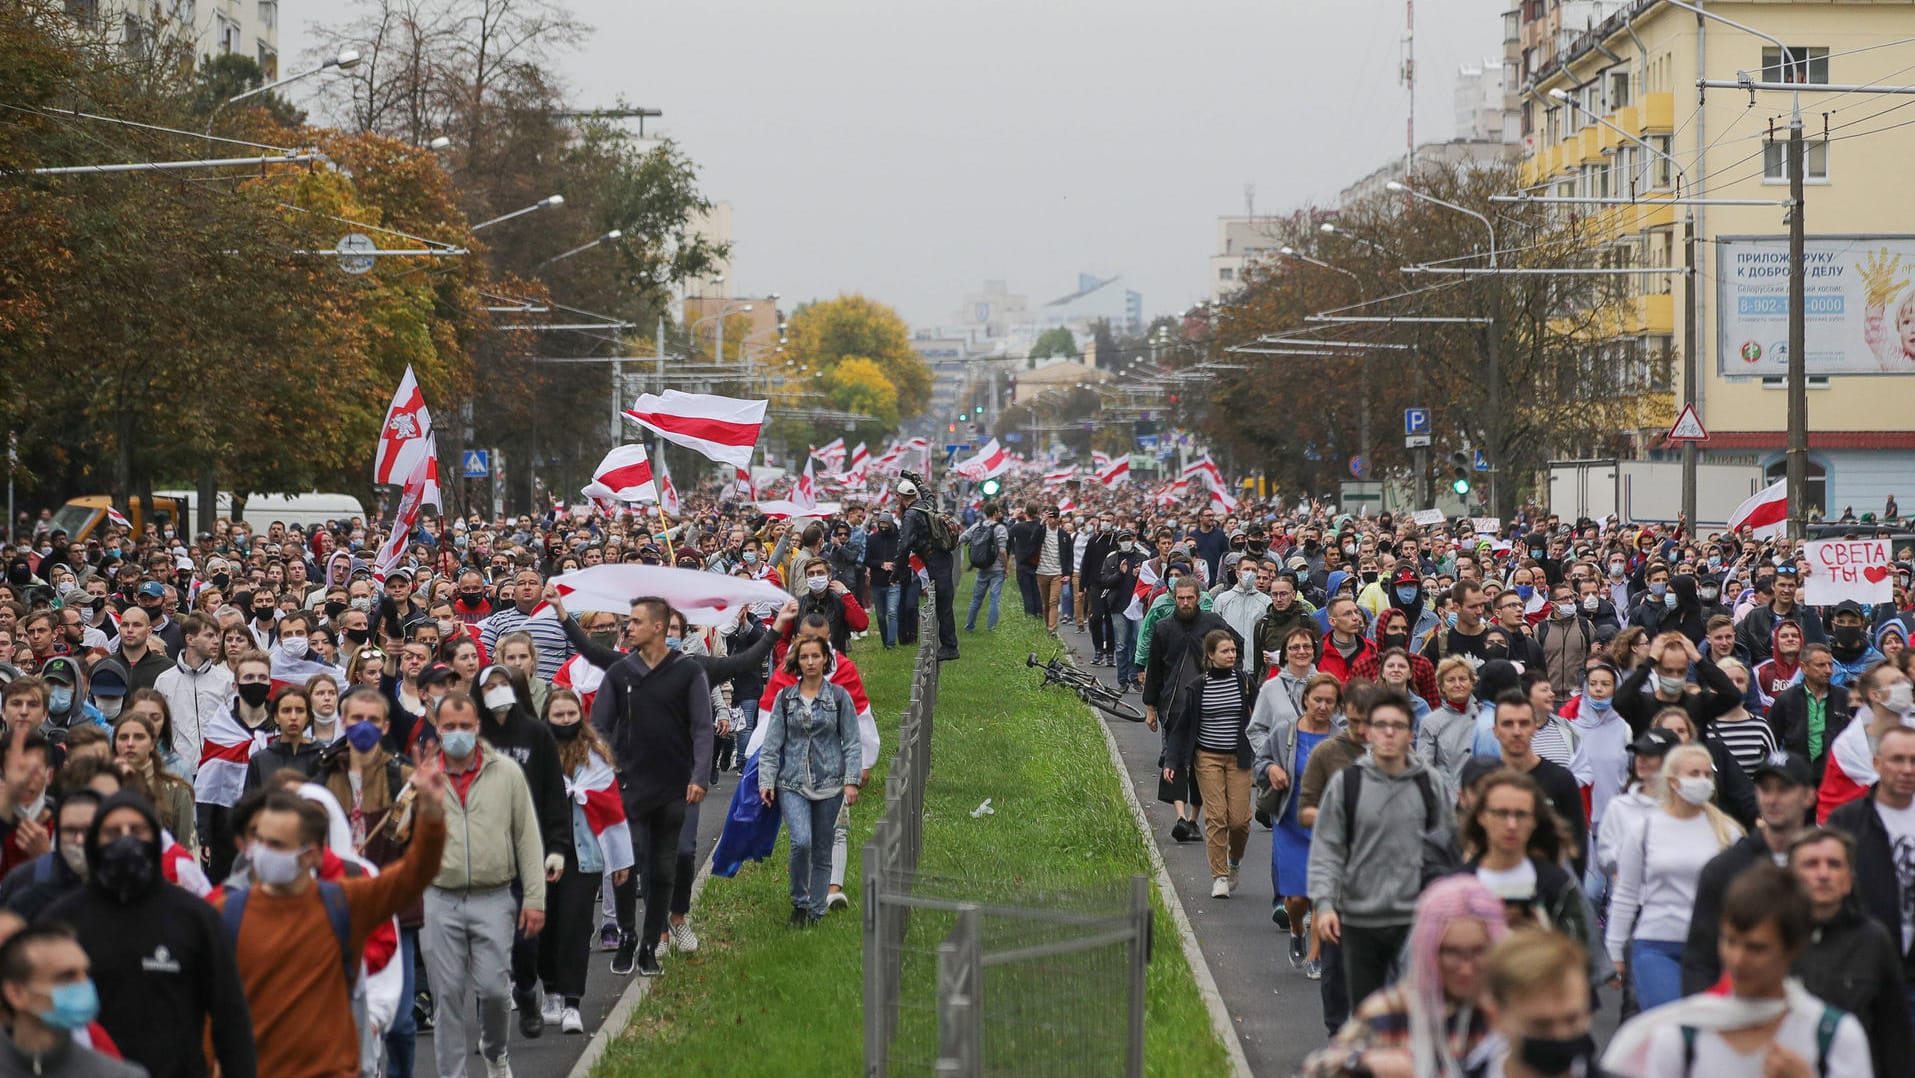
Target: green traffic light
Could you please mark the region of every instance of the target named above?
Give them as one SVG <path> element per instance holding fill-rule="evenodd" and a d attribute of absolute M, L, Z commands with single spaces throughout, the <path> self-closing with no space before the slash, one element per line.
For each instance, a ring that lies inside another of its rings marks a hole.
<path fill-rule="evenodd" d="M 1468 478 L 1459 477 L 1454 479 L 1451 485 L 1453 492 L 1459 495 L 1467 495 L 1471 489 L 1471 484 Z"/>
<path fill-rule="evenodd" d="M 989 478 L 984 480 L 980 487 L 982 493 L 986 496 L 995 496 L 1001 488 L 1001 482 L 996 478 Z"/>

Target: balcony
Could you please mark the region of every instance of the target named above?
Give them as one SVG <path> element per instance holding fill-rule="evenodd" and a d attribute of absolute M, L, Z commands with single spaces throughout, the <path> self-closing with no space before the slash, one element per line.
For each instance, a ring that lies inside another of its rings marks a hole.
<path fill-rule="evenodd" d="M 1675 299 L 1672 292 L 1646 294 L 1640 297 L 1639 332 L 1649 336 L 1673 336 L 1675 332 Z"/>
<path fill-rule="evenodd" d="M 1634 129 L 1637 134 L 1650 132 L 1669 133 L 1674 131 L 1675 102 L 1673 93 L 1645 94 L 1642 103 L 1639 121 L 1640 125 Z"/>

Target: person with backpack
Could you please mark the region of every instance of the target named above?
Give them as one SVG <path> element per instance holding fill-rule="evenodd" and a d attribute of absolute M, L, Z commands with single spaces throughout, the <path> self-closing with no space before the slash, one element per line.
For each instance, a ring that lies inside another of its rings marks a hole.
<path fill-rule="evenodd" d="M 1333 776 L 1324 790 L 1315 820 L 1309 859 L 1308 888 L 1316 931 L 1323 941 L 1340 945 L 1348 1000 L 1361 1002 L 1386 983 L 1389 969 L 1407 940 L 1424 880 L 1425 833 L 1450 831 L 1455 827 L 1454 812 L 1440 780 L 1411 750 L 1413 707 L 1401 693 L 1381 692 L 1369 700 L 1366 712 L 1369 753 Z"/>
<path fill-rule="evenodd" d="M 987 631 L 995 631 L 999 622 L 1001 594 L 1007 574 L 1009 543 L 1008 528 L 1001 522 L 1002 508 L 995 502 L 984 505 L 985 518 L 974 522 L 964 535 L 963 540 L 969 565 L 976 575 L 965 631 L 974 633 L 976 620 L 988 593 Z"/>
<path fill-rule="evenodd" d="M 447 837 L 443 809 L 446 780 L 436 760 L 428 758 L 414 771 L 415 807 L 414 839 L 405 857 L 383 874 L 326 881 L 315 878 L 327 846 L 329 819 L 323 808 L 285 789 L 265 789 L 247 823 L 248 886 L 229 888 L 213 898 L 234 953 L 251 1011 L 261 1074 L 354 1076 L 360 1069 L 359 1038 L 350 1000 L 368 935 L 420 899 L 438 871 Z"/>
<path fill-rule="evenodd" d="M 952 661 L 960 657 L 953 604 L 955 589 L 955 561 L 953 553 L 958 546 L 959 528 L 949 515 L 938 511 L 921 476 L 904 471 L 896 488 L 899 496 L 901 517 L 898 548 L 901 558 L 907 565 L 913 556 L 919 559 L 929 577 L 935 598 L 939 640 L 939 661 Z"/>
<path fill-rule="evenodd" d="M 1813 928 L 1813 903 L 1800 882 L 1785 869 L 1760 861 L 1738 877 L 1724 894 L 1720 943 L 1729 992 L 1693 995 L 1644 1012 L 1622 1025 L 1601 1059 L 1605 1072 L 1641 1078 L 1686 1078 L 1695 1074 L 1721 1078 L 1834 1078 L 1874 1073 L 1867 1036 L 1857 1018 L 1816 997 L 1789 975 L 1796 958 L 1809 943 Z"/>

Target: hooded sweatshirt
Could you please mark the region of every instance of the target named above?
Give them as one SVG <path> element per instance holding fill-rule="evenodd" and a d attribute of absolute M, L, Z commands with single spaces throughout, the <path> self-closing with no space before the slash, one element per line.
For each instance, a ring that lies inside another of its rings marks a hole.
<path fill-rule="evenodd" d="M 1317 909 L 1337 912 L 1347 924 L 1362 927 L 1410 925 L 1422 886 L 1422 847 L 1425 830 L 1454 828 L 1454 815 L 1442 781 L 1412 752 L 1400 774 L 1390 776 L 1368 755 L 1332 777 L 1323 793 L 1313 831 L 1308 870 L 1308 892 Z M 1344 818 L 1343 786 L 1355 768 L 1363 772 L 1354 821 Z M 1437 819 L 1429 819 L 1418 776 L 1433 784 Z"/>
<path fill-rule="evenodd" d="M 1830 613 L 1829 644 L 1835 668 L 1830 680 L 1832 685 L 1842 687 L 1852 684 L 1869 668 L 1883 660 L 1883 654 L 1870 643 L 1867 612 L 1856 602 L 1849 600 L 1836 605 Z M 1846 613 L 1863 619 L 1863 625 L 1855 629 L 1858 638 L 1853 645 L 1845 646 L 1842 640 L 1843 630 L 1831 626 L 1836 617 Z"/>
<path fill-rule="evenodd" d="M 45 918 L 71 924 L 88 954 L 100 998 L 102 1023 L 127 1061 L 143 1065 L 154 1078 L 200 1078 L 211 1070 L 202 1047 L 209 1017 L 213 1050 L 225 1078 L 251 1078 L 258 1073 L 251 1016 L 231 948 L 216 910 L 200 898 L 160 878 L 161 825 L 151 805 L 135 792 L 123 791 L 104 801 L 86 837 L 90 879 L 85 888 L 50 905 Z M 100 828 L 109 815 L 121 807 L 132 807 L 145 816 L 155 836 L 147 851 L 152 865 L 151 882 L 123 898 L 107 891 L 100 881 Z"/>
<path fill-rule="evenodd" d="M 1585 694 L 1573 698 L 1574 714 L 1569 716 L 1570 704 L 1561 709 L 1580 738 L 1569 766 L 1578 784 L 1588 792 L 1589 832 L 1592 836 L 1599 834 L 1605 809 L 1614 798 L 1622 794 L 1629 779 L 1631 760 L 1627 747 L 1633 736 L 1628 723 L 1614 708 L 1612 699 L 1599 709 Z"/>
<path fill-rule="evenodd" d="M 1776 638 L 1776 632 L 1784 622 L 1777 621 L 1770 635 L 1770 657 L 1757 664 L 1752 671 L 1752 686 L 1759 695 L 1759 701 L 1764 712 L 1773 705 L 1776 695 L 1800 678 L 1800 646 L 1793 657 L 1785 657 L 1781 654 Z"/>
<path fill-rule="evenodd" d="M 571 845 L 571 821 L 570 802 L 565 793 L 563 772 L 555 739 L 546 723 L 532 716 L 521 701 L 502 716 L 496 715 L 480 701 L 481 737 L 493 748 L 519 765 L 532 796 L 544 848 L 548 853 L 561 852 Z M 483 686 L 494 671 L 509 673 L 505 667 L 494 665 L 481 670 L 476 683 Z"/>

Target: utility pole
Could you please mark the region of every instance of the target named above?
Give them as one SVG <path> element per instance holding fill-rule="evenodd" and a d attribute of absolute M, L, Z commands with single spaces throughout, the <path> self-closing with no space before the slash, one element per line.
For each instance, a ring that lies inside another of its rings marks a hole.
<path fill-rule="evenodd" d="M 1695 290 L 1696 276 L 1694 210 L 1685 211 L 1684 232 L 1684 274 L 1683 279 L 1685 320 L 1683 366 L 1683 402 L 1685 409 L 1693 409 L 1696 402 L 1696 384 L 1699 376 L 1697 315 Z M 1697 516 L 1698 478 L 1698 449 L 1696 441 L 1688 440 L 1683 443 L 1681 461 L 1681 508 L 1685 518 L 1693 529 Z"/>
<path fill-rule="evenodd" d="M 1788 152 L 1790 196 L 1789 269 L 1788 379 L 1786 480 L 1789 512 L 1789 537 L 1801 540 L 1804 534 L 1807 510 L 1805 486 L 1808 444 L 1807 427 L 1805 285 L 1805 210 L 1804 187 L 1805 157 L 1803 121 L 1797 96 L 1791 119 Z"/>

